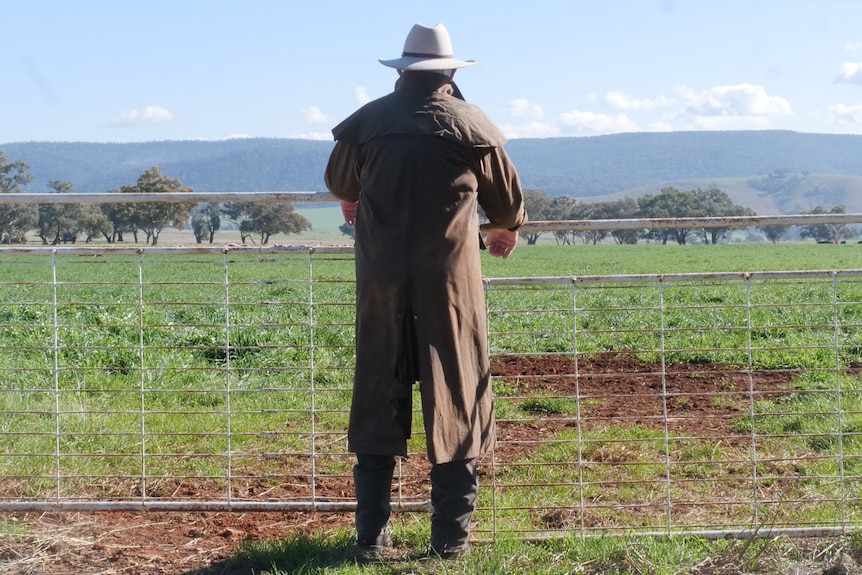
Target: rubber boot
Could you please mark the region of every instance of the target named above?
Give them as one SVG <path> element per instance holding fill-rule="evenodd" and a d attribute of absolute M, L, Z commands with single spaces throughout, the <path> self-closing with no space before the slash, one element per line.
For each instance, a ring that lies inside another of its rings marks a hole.
<path fill-rule="evenodd" d="M 388 523 L 391 512 L 390 494 L 395 462 L 394 456 L 386 456 L 357 454 L 357 463 L 353 469 L 356 501 L 355 522 L 357 534 L 357 542 L 359 546 L 374 549 L 391 547 L 392 543 L 388 530 Z"/>
<path fill-rule="evenodd" d="M 431 499 L 433 510 L 431 520 L 431 553 L 444 558 L 455 558 L 468 550 L 468 539 L 470 532 L 470 524 L 474 511 L 478 493 L 478 477 L 475 459 L 469 459 L 431 466 Z"/>

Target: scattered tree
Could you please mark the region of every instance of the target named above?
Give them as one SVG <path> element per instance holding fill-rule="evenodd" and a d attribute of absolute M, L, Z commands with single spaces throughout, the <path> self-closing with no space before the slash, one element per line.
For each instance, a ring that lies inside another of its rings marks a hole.
<path fill-rule="evenodd" d="M 682 192 L 672 187 L 661 189 L 661 193 L 657 195 L 647 194 L 638 199 L 638 212 L 642 218 L 665 219 L 683 217 L 690 213 L 690 206 L 687 198 Z M 659 229 L 651 229 L 647 232 L 646 237 L 660 240 L 662 244 L 667 244 L 668 240 L 673 239 L 684 245 L 692 230 L 688 229 L 681 229 L 677 230 L 661 228 Z"/>
<path fill-rule="evenodd" d="M 778 244 L 780 240 L 784 237 L 789 230 L 791 226 L 779 226 L 758 226 L 757 229 L 761 231 L 767 239 L 774 244 Z"/>
<path fill-rule="evenodd" d="M 735 204 L 727 193 L 715 188 L 704 190 L 699 189 L 692 191 L 693 197 L 692 203 L 697 217 L 713 217 L 746 216 L 757 215 L 751 209 Z M 703 228 L 701 232 L 705 243 L 717 244 L 720 239 L 727 239 L 734 227 L 711 227 Z"/>
<path fill-rule="evenodd" d="M 107 217 L 99 205 L 88 204 L 83 207 L 82 215 L 79 228 L 85 235 L 85 242 L 89 243 L 95 238 L 100 236 L 105 237 L 109 237 L 113 230 L 113 224 Z"/>
<path fill-rule="evenodd" d="M 640 217 L 669 219 L 699 217 L 714 217 L 756 215 L 751 209 L 734 204 L 728 194 L 716 188 L 704 190 L 699 189 L 682 192 L 672 187 L 664 188 L 659 195 L 647 194 L 638 200 L 638 212 Z M 655 229 L 648 232 L 647 237 L 658 239 L 665 245 L 669 239 L 674 239 L 681 245 L 687 244 L 694 235 L 701 237 L 704 243 L 716 244 L 720 240 L 726 238 L 732 230 L 732 227 L 711 227 L 698 230 L 688 228 L 668 229 Z"/>
<path fill-rule="evenodd" d="M 20 192 L 20 187 L 29 183 L 34 179 L 34 175 L 26 173 L 30 170 L 29 163 L 22 161 L 18 161 L 10 163 L 4 152 L 0 151 L 0 193 L 15 193 Z"/>
<path fill-rule="evenodd" d="M 135 208 L 134 204 L 128 203 L 101 204 L 100 209 L 105 218 L 110 224 L 109 228 L 102 230 L 102 233 L 108 243 L 124 242 L 124 234 L 128 233 L 132 234 L 135 242 L 137 242 L 137 229 L 135 226 Z M 109 190 L 109 193 L 119 193 L 119 190 Z"/>
<path fill-rule="evenodd" d="M 339 227 L 339 231 L 343 234 L 353 239 L 355 239 L 356 230 L 354 226 L 351 226 L 346 223 L 342 223 Z"/>
<path fill-rule="evenodd" d="M 136 228 L 144 232 L 146 236 L 146 243 L 155 246 L 164 227 L 171 225 L 177 228 L 184 227 L 195 204 L 191 202 L 166 202 L 150 203 L 146 202 L 134 205 L 134 215 L 132 219 Z M 184 187 L 178 179 L 170 178 L 162 174 L 159 167 L 155 166 L 150 170 L 146 171 L 139 178 L 135 186 L 125 186 L 121 187 L 121 193 L 156 193 L 177 192 L 190 194 L 194 191 L 189 187 Z"/>
<path fill-rule="evenodd" d="M 552 204 L 552 200 L 547 194 L 540 190 L 536 189 L 529 189 L 524 191 L 524 197 L 525 207 L 530 219 L 535 221 L 542 220 L 550 220 L 549 214 Z M 537 242 L 542 232 L 527 232 L 522 234 L 528 245 L 535 245 Z"/>
<path fill-rule="evenodd" d="M 547 211 L 548 220 L 556 221 L 565 220 L 579 219 L 576 207 L 576 201 L 566 196 L 558 196 L 553 199 Z M 555 240 L 557 244 L 571 244 L 574 240 L 575 235 L 574 231 L 564 230 L 554 231 Z"/>
<path fill-rule="evenodd" d="M 238 202 L 225 204 L 224 213 L 237 224 L 243 244 L 249 238 L 255 236 L 259 237 L 261 245 L 266 245 L 273 234 L 279 233 L 290 234 L 297 234 L 311 229 L 311 224 L 306 218 L 295 212 L 291 202 L 285 201 L 281 202 L 261 203 L 252 203 Z"/>
<path fill-rule="evenodd" d="M 811 238 L 818 242 L 825 243 L 829 243 L 836 242 L 842 239 L 848 239 L 854 237 L 853 231 L 845 224 L 812 224 L 801 227 L 800 234 L 801 238 Z M 846 213 L 846 208 L 842 205 L 838 205 L 827 211 L 823 206 L 817 206 L 811 210 L 802 211 L 801 214 L 842 214 Z"/>
<path fill-rule="evenodd" d="M 26 241 L 26 233 L 37 225 L 38 219 L 38 210 L 35 205 L 21 204 L 7 204 L 0 207 L 0 243 L 18 243 Z M 20 193 L 20 187 L 30 183 L 35 177 L 28 173 L 30 167 L 27 162 L 21 161 L 9 162 L 6 155 L 0 150 L 0 193 Z"/>
<path fill-rule="evenodd" d="M 604 219 L 635 219 L 639 217 L 638 212 L 638 206 L 636 200 L 629 197 L 619 200 L 602 203 L 599 213 L 603 215 Z M 645 230 L 641 229 L 618 229 L 609 231 L 616 244 L 636 244 L 640 238 L 644 235 Z"/>
<path fill-rule="evenodd" d="M 38 212 L 37 233 L 44 245 L 50 244 L 55 245 L 68 242 L 75 243 L 79 232 L 83 231 L 82 225 L 85 213 L 96 208 L 93 206 L 82 204 L 55 203 L 57 204 L 38 204 Z M 48 185 L 54 193 L 74 193 L 74 183 L 57 180 L 51 180 Z"/>
<path fill-rule="evenodd" d="M 208 239 L 208 243 L 213 244 L 215 232 L 220 229 L 221 221 L 221 207 L 217 204 L 205 204 L 197 208 L 191 216 L 191 225 L 193 233 L 195 237 L 196 243 L 201 244 L 204 239 Z"/>

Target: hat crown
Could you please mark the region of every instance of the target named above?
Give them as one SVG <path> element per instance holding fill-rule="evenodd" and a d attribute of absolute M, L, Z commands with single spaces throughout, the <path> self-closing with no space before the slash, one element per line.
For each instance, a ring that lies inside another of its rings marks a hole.
<path fill-rule="evenodd" d="M 452 43 L 448 32 L 443 24 L 438 24 L 432 27 L 428 27 L 417 23 L 412 27 L 405 41 L 402 56 L 414 57 L 447 58 L 451 58 L 453 55 Z"/>
<path fill-rule="evenodd" d="M 452 43 L 449 34 L 444 25 L 439 23 L 432 27 L 427 26 L 417 23 L 412 27 L 405 40 L 403 52 L 400 58 L 390 59 L 379 59 L 380 63 L 386 66 L 407 71 L 429 71 L 452 70 L 472 65 L 476 62 L 472 60 L 460 60 L 453 57 Z"/>

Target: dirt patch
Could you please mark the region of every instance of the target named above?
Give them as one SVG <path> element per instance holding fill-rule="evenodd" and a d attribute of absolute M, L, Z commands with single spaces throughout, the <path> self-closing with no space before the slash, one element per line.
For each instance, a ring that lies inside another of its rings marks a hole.
<path fill-rule="evenodd" d="M 8 526 L 20 525 L 20 533 L 0 533 L 0 573 L 125 573 L 163 575 L 220 573 L 223 565 L 216 570 L 207 570 L 233 555 L 245 540 L 274 540 L 300 533 L 323 533 L 351 527 L 353 518 L 349 513 L 289 512 L 216 513 L 212 512 L 109 512 L 97 513 L 0 514 L 0 520 Z M 734 418 L 746 413 L 752 400 L 786 395 L 793 372 L 746 372 L 712 364 L 676 364 L 663 367 L 620 354 L 603 354 L 575 363 L 570 356 L 495 356 L 492 367 L 495 378 L 508 384 L 513 393 L 524 397 L 579 398 L 580 426 L 626 425 L 663 426 L 666 409 L 668 430 L 699 436 L 734 436 L 729 426 Z M 525 422 L 499 422 L 498 429 L 499 446 L 495 455 L 498 464 L 514 461 L 536 448 L 535 440 L 549 437 L 565 426 L 574 424 L 570 415 L 566 417 L 534 417 Z M 348 479 L 327 479 L 324 493 L 350 496 L 353 488 Z M 427 459 L 416 457 L 409 459 L 410 475 L 423 476 L 428 470 Z M 207 485 L 183 486 L 197 497 L 207 496 Z M 422 485 L 403 485 L 406 491 L 421 491 Z M 249 490 L 265 488 L 251 484 Z"/>
<path fill-rule="evenodd" d="M 714 434 L 733 435 L 727 427 L 731 421 L 747 412 L 752 400 L 775 399 L 788 394 L 788 384 L 797 374 L 794 370 L 776 371 L 748 371 L 719 364 L 697 363 L 677 363 L 665 366 L 640 361 L 632 356 L 616 353 L 603 353 L 587 359 L 580 359 L 576 366 L 573 358 L 566 356 L 498 356 L 492 367 L 495 377 L 513 383 L 518 395 L 568 398 L 579 397 L 580 424 L 585 427 L 599 427 L 611 424 L 662 427 L 667 422 L 669 432 L 706 436 Z M 555 418 L 546 418 L 536 429 L 549 425 Z"/>

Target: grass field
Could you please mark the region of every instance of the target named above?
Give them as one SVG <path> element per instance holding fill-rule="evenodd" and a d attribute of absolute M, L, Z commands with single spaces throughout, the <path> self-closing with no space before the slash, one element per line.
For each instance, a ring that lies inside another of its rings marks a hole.
<path fill-rule="evenodd" d="M 287 467 L 296 478 L 307 476 L 313 440 L 318 474 L 348 475 L 350 462 L 340 441 L 346 418 L 352 363 L 352 259 L 340 256 L 316 259 L 311 272 L 305 255 L 115 256 L 100 258 L 59 255 L 53 267 L 48 257 L 0 255 L 0 491 L 10 498 L 54 496 L 122 498 L 145 487 L 154 496 L 167 498 L 191 478 L 206 478 L 213 490 L 224 489 L 224 453 L 235 452 L 232 473 L 250 485 L 262 477 L 273 497 L 308 497 L 307 486 L 293 492 L 277 479 Z M 573 467 L 554 463 L 586 461 L 586 496 L 598 528 L 660 528 L 665 518 L 631 511 L 636 503 L 655 502 L 661 510 L 666 492 L 654 488 L 665 472 L 669 444 L 686 481 L 673 484 L 673 499 L 715 502 L 690 524 L 717 525 L 724 500 L 727 524 L 744 523 L 747 511 L 732 482 L 751 476 L 744 462 L 753 447 L 728 443 L 729 437 L 757 435 L 763 488 L 777 501 L 760 523 L 813 525 L 860 522 L 859 484 L 862 424 L 859 367 L 862 362 L 862 283 L 825 277 L 815 281 L 735 282 L 691 281 L 656 288 L 656 283 L 569 285 L 489 288 L 493 354 L 576 356 L 586 360 L 608 352 L 636 352 L 638 360 L 796 371 L 790 393 L 757 402 L 755 416 L 733 418 L 727 436 L 693 438 L 620 422 L 582 431 L 563 424 L 521 462 L 498 471 L 501 488 L 477 519 L 515 533 L 451 566 L 411 558 L 427 538 L 427 516 L 402 514 L 394 525 L 399 557 L 364 563 L 350 551 L 349 531 L 246 545 L 236 557 L 237 572 L 303 573 L 575 573 L 753 572 L 758 565 L 833 559 L 795 542 L 709 543 L 699 538 L 582 537 L 563 521 L 554 541 L 528 545 L 519 536 L 542 527 L 541 515 L 523 509 L 566 509 L 574 496 Z M 520 246 L 507 261 L 483 257 L 484 275 L 489 278 L 858 269 L 862 260 L 862 245 L 776 245 L 662 246 Z M 572 396 L 520 388 L 524 378 L 495 381 L 499 417 L 516 428 L 570 421 L 579 408 Z M 732 400 L 734 394 L 727 390 L 710 396 L 713 403 Z M 857 540 L 848 537 L 841 549 L 857 549 Z M 422 452 L 422 439 L 417 436 L 410 449 Z M 317 435 L 308 432 L 311 410 Z M 571 335 L 573 325 L 579 336 L 575 349 Z"/>

